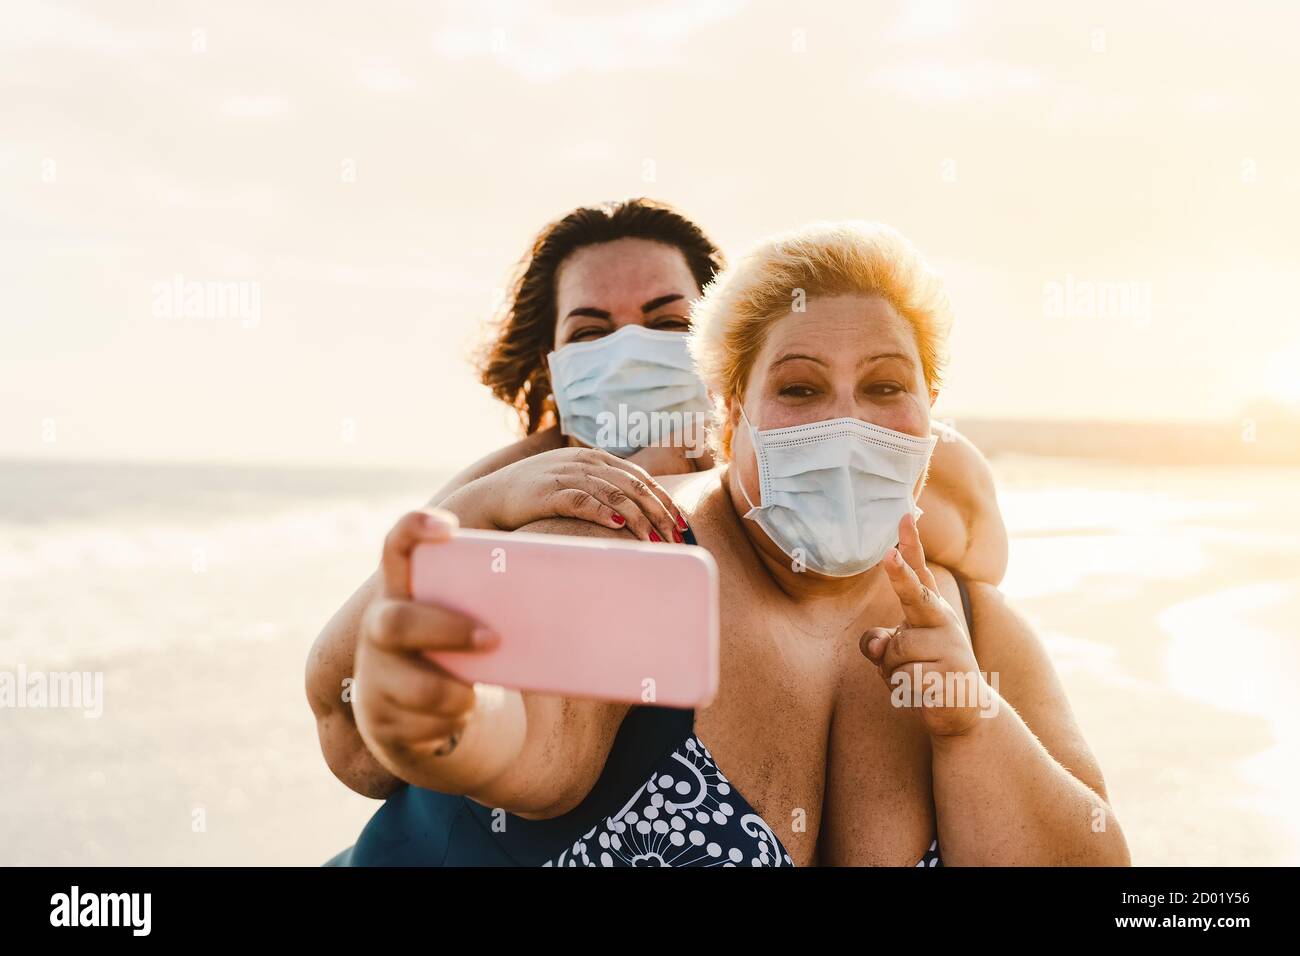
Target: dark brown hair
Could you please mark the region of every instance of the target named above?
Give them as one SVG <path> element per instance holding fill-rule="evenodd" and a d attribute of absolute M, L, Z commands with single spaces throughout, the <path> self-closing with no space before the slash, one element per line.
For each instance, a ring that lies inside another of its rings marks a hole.
<path fill-rule="evenodd" d="M 698 226 L 667 205 L 643 197 L 576 209 L 542 229 L 518 268 L 504 312 L 481 362 L 481 380 L 498 398 L 515 408 L 528 435 L 544 425 L 546 399 L 552 394 L 545 357 L 554 348 L 556 324 L 556 276 L 563 261 L 579 248 L 627 238 L 650 240 L 680 249 L 700 289 L 704 288 L 724 264 L 722 254 Z"/>

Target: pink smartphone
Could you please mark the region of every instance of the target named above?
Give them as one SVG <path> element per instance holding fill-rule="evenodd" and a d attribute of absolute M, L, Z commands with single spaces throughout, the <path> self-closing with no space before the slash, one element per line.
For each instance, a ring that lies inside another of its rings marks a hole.
<path fill-rule="evenodd" d="M 412 554 L 410 587 L 415 600 L 460 611 L 499 633 L 500 645 L 488 652 L 435 652 L 429 657 L 459 679 L 562 695 L 681 707 L 701 707 L 713 700 L 718 684 L 719 604 L 717 567 L 710 554 L 697 546 L 463 529 L 448 542 L 417 545 Z"/>

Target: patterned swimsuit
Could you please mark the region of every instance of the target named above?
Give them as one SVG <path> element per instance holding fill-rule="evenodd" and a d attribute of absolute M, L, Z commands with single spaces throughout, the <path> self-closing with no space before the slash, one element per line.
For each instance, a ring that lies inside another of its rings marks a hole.
<path fill-rule="evenodd" d="M 662 762 L 623 807 L 599 823 L 544 866 L 725 866 L 794 866 L 790 856 L 769 825 L 730 784 L 699 737 L 693 733 Z M 916 867 L 942 865 L 936 840 Z"/>
<path fill-rule="evenodd" d="M 390 797 L 366 826 L 354 847 L 335 858 L 332 863 L 363 866 L 555 866 L 578 867 L 664 866 L 793 866 L 792 859 L 777 834 L 729 781 L 693 729 L 694 711 L 652 707 L 633 707 L 623 721 L 602 774 L 586 799 L 571 812 L 548 820 L 530 820 L 480 805 L 467 798 L 406 786 Z M 939 849 L 934 841 L 916 866 L 941 866 Z"/>
<path fill-rule="evenodd" d="M 777 836 L 723 775 L 699 738 L 693 734 L 669 754 L 621 808 L 601 821 L 545 866 L 791 866 L 793 862 Z"/>

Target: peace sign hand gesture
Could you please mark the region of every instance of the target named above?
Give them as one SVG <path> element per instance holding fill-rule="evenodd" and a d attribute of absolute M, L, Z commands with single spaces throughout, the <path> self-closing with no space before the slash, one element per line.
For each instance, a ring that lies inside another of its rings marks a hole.
<path fill-rule="evenodd" d="M 960 616 L 940 594 L 934 576 L 928 568 L 914 518 L 909 514 L 899 522 L 899 547 L 886 555 L 883 564 L 902 607 L 905 622 L 894 628 L 870 628 L 860 637 L 860 650 L 876 666 L 891 690 L 891 697 L 897 706 L 917 707 L 927 730 L 935 737 L 959 736 L 973 729 L 993 691 L 984 680 Z"/>

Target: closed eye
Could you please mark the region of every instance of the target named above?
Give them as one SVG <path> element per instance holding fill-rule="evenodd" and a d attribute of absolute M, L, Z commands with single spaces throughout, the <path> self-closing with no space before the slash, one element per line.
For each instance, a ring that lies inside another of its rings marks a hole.
<path fill-rule="evenodd" d="M 649 321 L 647 324 L 650 328 L 661 330 L 676 331 L 687 331 L 690 327 L 689 319 L 679 316 L 666 316 Z"/>
<path fill-rule="evenodd" d="M 797 384 L 784 386 L 779 393 L 781 396 L 794 398 L 809 398 L 816 394 L 816 390 L 812 386 Z"/>

